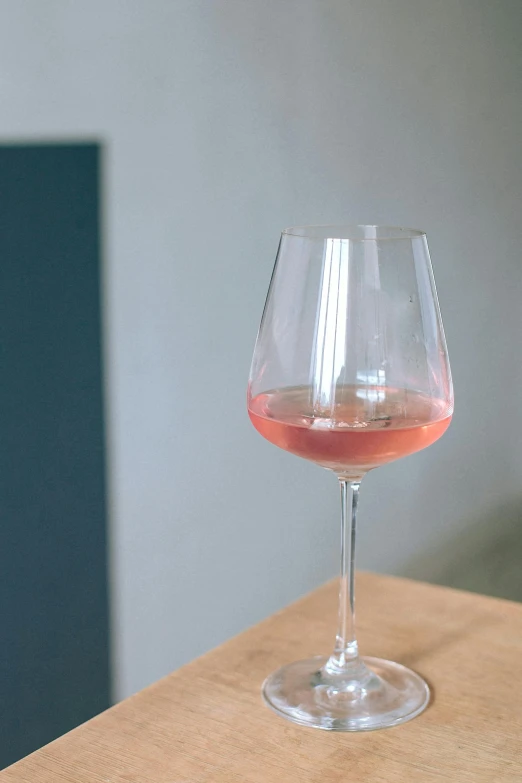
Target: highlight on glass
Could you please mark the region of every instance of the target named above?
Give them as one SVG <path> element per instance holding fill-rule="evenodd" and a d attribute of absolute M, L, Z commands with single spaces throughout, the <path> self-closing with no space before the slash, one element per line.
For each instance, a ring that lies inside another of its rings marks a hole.
<path fill-rule="evenodd" d="M 429 687 L 419 675 L 398 663 L 359 655 L 354 623 L 354 562 L 357 504 L 361 481 L 368 471 L 429 446 L 442 436 L 450 423 L 453 411 L 453 392 L 449 362 L 426 237 L 423 231 L 375 225 L 293 227 L 282 234 L 254 352 L 248 388 L 248 410 L 253 426 L 270 443 L 333 472 L 339 480 L 341 500 L 341 566 L 338 627 L 331 655 L 287 664 L 267 678 L 263 686 L 264 701 L 278 713 L 296 723 L 325 729 L 352 731 L 382 728 L 405 722 L 422 712 L 429 702 Z"/>

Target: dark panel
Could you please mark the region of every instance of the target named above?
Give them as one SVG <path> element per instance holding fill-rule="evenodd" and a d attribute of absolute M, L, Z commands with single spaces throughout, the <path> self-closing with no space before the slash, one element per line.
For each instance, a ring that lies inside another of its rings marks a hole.
<path fill-rule="evenodd" d="M 107 579 L 103 423 L 101 383 L 99 208 L 99 151 L 97 145 L 0 146 L 0 711 L 0 769 L 109 706 Z"/>

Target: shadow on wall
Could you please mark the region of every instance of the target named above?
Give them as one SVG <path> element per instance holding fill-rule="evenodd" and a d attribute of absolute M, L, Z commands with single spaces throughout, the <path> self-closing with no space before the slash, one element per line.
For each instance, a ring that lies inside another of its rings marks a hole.
<path fill-rule="evenodd" d="M 404 576 L 445 585 L 456 588 L 522 602 L 522 497 L 508 504 L 500 505 L 480 518 L 476 518 L 467 525 L 464 530 L 442 546 L 435 548 L 428 554 L 414 560 L 403 570 Z"/>

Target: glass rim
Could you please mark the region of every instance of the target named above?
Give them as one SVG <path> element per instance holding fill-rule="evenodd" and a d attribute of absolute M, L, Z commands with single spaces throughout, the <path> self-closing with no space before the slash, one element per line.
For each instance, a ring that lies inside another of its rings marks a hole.
<path fill-rule="evenodd" d="M 299 225 L 287 227 L 282 230 L 282 236 L 289 236 L 313 240 L 323 241 L 329 239 L 343 239 L 355 242 L 361 242 L 391 240 L 410 240 L 427 236 L 425 230 L 396 226 L 373 224 L 317 224 L 315 225 Z"/>

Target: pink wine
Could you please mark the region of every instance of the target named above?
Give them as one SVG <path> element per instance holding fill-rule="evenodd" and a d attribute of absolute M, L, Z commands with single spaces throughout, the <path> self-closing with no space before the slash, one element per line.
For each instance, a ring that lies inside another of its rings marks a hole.
<path fill-rule="evenodd" d="M 382 387 L 345 386 L 336 388 L 335 405 L 323 408 L 313 403 L 311 387 L 293 387 L 270 391 L 256 396 L 249 402 L 249 417 L 260 434 L 276 446 L 338 472 L 365 471 L 425 448 L 441 437 L 449 425 L 452 412 L 447 402 L 415 391 Z"/>

